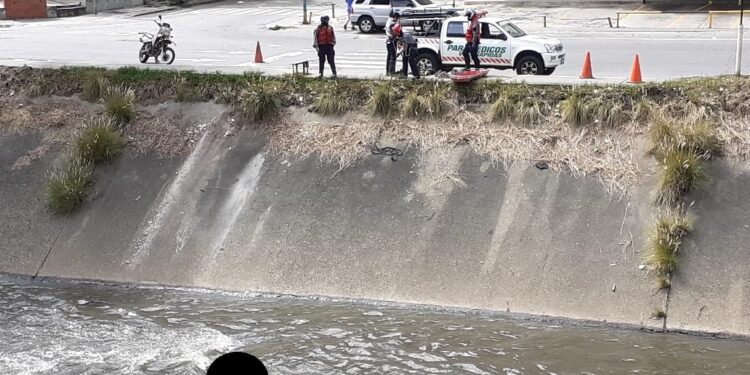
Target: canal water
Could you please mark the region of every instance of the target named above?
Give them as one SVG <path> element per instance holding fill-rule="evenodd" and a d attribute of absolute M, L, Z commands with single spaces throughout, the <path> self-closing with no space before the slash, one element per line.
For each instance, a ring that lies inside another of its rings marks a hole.
<path fill-rule="evenodd" d="M 37 282 L 10 276 L 0 276 L 0 374 L 204 374 L 212 359 L 228 351 L 247 351 L 261 358 L 272 374 L 679 374 L 750 374 L 750 342 L 613 329 L 573 327 L 503 319 L 491 315 L 458 313 L 409 307 L 238 294 L 209 291 L 98 285 L 59 281 Z"/>

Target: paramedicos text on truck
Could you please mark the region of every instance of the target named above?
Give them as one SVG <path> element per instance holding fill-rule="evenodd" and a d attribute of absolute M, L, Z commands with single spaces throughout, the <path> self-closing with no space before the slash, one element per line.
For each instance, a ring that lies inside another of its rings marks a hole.
<path fill-rule="evenodd" d="M 548 75 L 553 73 L 556 67 L 564 64 L 565 51 L 561 42 L 557 39 L 540 37 L 527 34 L 519 27 L 512 23 L 493 17 L 480 18 L 481 28 L 481 41 L 478 53 L 482 68 L 515 69 L 518 74 Z M 418 38 L 418 63 L 421 72 L 426 75 L 440 70 L 449 71 L 456 67 L 465 66 L 462 52 L 466 42 L 465 35 L 469 23 L 465 17 L 433 18 L 424 31 L 414 33 Z"/>

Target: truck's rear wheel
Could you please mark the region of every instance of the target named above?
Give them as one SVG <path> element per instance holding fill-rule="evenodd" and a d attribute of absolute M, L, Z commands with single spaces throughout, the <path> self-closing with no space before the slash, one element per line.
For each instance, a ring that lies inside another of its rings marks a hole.
<path fill-rule="evenodd" d="M 528 55 L 521 58 L 518 62 L 516 66 L 516 71 L 518 75 L 542 75 L 545 71 L 543 63 L 540 58 L 532 55 Z"/>
<path fill-rule="evenodd" d="M 366 33 L 370 33 L 374 32 L 376 28 L 374 20 L 371 17 L 367 16 L 362 16 L 358 21 L 358 25 L 361 32 Z"/>
<path fill-rule="evenodd" d="M 420 75 L 431 75 L 435 73 L 440 67 L 440 63 L 437 57 L 434 53 L 424 52 L 417 55 L 417 64 L 420 71 Z"/>

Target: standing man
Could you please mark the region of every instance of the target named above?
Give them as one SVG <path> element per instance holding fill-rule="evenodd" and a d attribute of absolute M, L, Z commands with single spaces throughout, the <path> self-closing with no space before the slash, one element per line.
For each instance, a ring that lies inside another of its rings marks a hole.
<path fill-rule="evenodd" d="M 465 35 L 466 39 L 466 44 L 463 51 L 463 55 L 465 63 L 465 70 L 469 70 L 471 66 L 470 55 L 474 62 L 476 70 L 480 69 L 480 61 L 478 55 L 478 50 L 480 42 L 481 30 L 481 26 L 478 18 L 484 17 L 487 13 L 486 11 L 479 12 L 469 9 L 465 14 L 469 20 L 469 24 Z"/>
<path fill-rule="evenodd" d="M 385 28 L 386 35 L 387 37 L 386 42 L 387 50 L 386 73 L 389 76 L 395 74 L 396 56 L 397 51 L 396 48 L 396 39 L 394 36 L 393 29 L 396 25 L 400 25 L 400 15 L 398 12 L 391 10 L 390 17 L 387 22 Z"/>
<path fill-rule="evenodd" d="M 321 24 L 314 30 L 314 42 L 313 47 L 317 50 L 319 59 L 319 73 L 321 78 L 323 77 L 325 61 L 327 60 L 331 68 L 333 77 L 336 78 L 337 74 L 334 59 L 335 54 L 334 49 L 336 42 L 336 40 L 333 28 L 329 24 L 330 17 L 326 16 L 321 16 Z"/>
<path fill-rule="evenodd" d="M 353 4 L 354 0 L 346 0 L 347 8 L 347 20 L 344 26 L 344 30 L 347 30 L 347 26 L 350 24 L 351 20 L 351 16 L 353 13 Z M 354 26 L 352 23 L 351 29 L 354 30 Z"/>
<path fill-rule="evenodd" d="M 397 24 L 393 29 L 394 35 L 401 50 L 398 54 L 402 54 L 403 65 L 402 70 L 404 79 L 408 78 L 409 67 L 411 67 L 412 73 L 416 79 L 420 78 L 419 68 L 417 64 L 417 59 L 418 43 L 416 38 L 409 32 L 404 32 L 401 25 Z"/>

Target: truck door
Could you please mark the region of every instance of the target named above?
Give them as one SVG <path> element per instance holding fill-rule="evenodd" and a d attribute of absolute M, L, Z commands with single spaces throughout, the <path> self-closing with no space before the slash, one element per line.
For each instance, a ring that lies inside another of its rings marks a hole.
<path fill-rule="evenodd" d="M 482 65 L 497 67 L 500 66 L 512 66 L 511 44 L 507 35 L 494 23 L 481 22 L 481 39 L 478 54 Z"/>
<path fill-rule="evenodd" d="M 450 21 L 443 29 L 443 34 L 441 38 L 440 56 L 442 64 L 447 65 L 463 65 L 464 61 L 462 53 L 465 43 L 465 35 L 468 22 L 460 21 Z"/>

